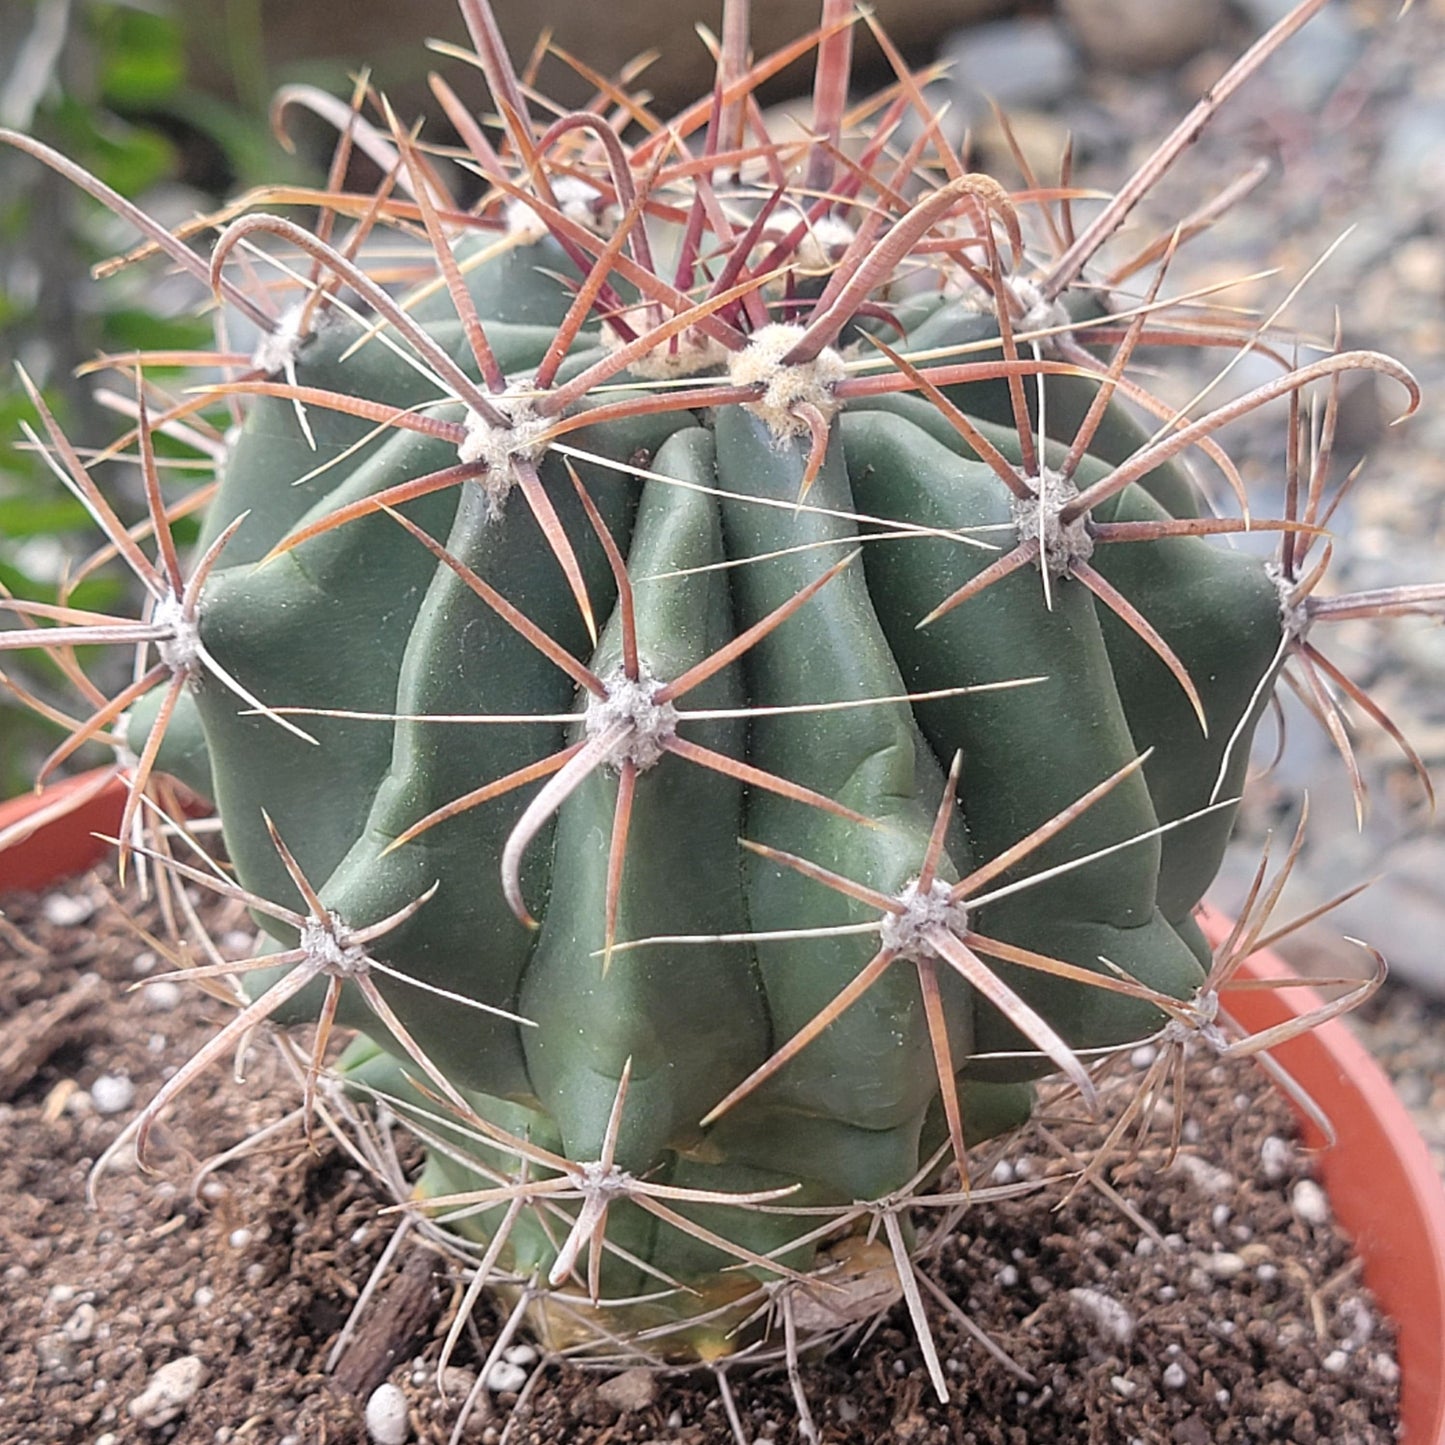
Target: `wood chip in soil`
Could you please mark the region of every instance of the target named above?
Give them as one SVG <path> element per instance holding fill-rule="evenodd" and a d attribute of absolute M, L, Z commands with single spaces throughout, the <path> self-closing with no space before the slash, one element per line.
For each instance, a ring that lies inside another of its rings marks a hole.
<path fill-rule="evenodd" d="M 192 1188 L 195 1165 L 293 1111 L 298 1090 L 264 1038 L 250 1052 L 241 1084 L 219 1067 L 194 1087 L 155 1136 L 158 1178 L 124 1170 L 105 1179 L 96 1212 L 85 1201 L 86 1172 L 138 1104 L 226 1018 L 227 1006 L 192 988 L 144 981 L 161 967 L 134 927 L 157 928 L 153 908 L 112 902 L 113 875 L 97 874 L 48 894 L 4 899 L 0 944 L 0 1288 L 0 1445 L 240 1445 L 364 1445 L 364 1396 L 388 1379 L 410 1403 L 409 1440 L 444 1443 L 500 1320 L 484 1308 L 454 1359 L 445 1403 L 435 1394 L 435 1361 L 460 1293 L 440 1257 L 409 1241 L 332 1374 L 323 1367 L 330 1349 L 394 1227 L 370 1182 L 331 1138 L 290 1126 Z M 823 1442 L 947 1442 L 951 1445 L 1199 1445 L 1244 1441 L 1380 1445 L 1395 1438 L 1398 1380 L 1391 1330 L 1362 1286 L 1348 1244 L 1325 1215 L 1285 1107 L 1247 1064 L 1192 1063 L 1183 1156 L 1166 1169 L 1162 1139 L 1113 1176 L 1120 1193 L 1163 1237 L 1158 1243 L 1096 1191 L 1081 1191 L 1060 1209 L 1063 1186 L 1018 1201 L 970 1207 L 927 1270 L 1027 1378 L 995 1359 L 940 1307 L 930 1315 L 954 1399 L 938 1403 L 903 1310 L 888 1316 L 859 1349 L 804 1366 L 802 1377 Z M 708 1445 L 738 1438 L 710 1374 L 607 1377 L 543 1359 L 526 1347 L 512 1358 L 538 1374 L 524 1393 L 483 1394 L 460 1439 L 491 1445 L 619 1445 L 647 1441 Z M 784 1444 L 802 1438 L 786 1378 L 736 1372 L 730 1381 L 743 1440 Z M 1012 1146 L 998 1177 L 1063 1174 L 1060 1147 L 1086 1148 L 1099 1126 L 1058 1121 Z M 130 1409 L 165 1365 L 189 1357 L 193 1390 L 170 1422 L 148 1427 Z M 238 957 L 247 948 L 246 920 L 225 903 L 195 899 L 213 934 Z"/>

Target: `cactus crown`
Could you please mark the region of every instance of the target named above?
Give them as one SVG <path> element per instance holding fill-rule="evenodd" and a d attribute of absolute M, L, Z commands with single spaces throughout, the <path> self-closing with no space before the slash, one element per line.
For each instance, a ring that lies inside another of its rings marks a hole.
<path fill-rule="evenodd" d="M 109 454 L 135 450 L 146 482 L 153 561 L 30 388 L 58 474 L 84 499 L 149 599 L 139 621 L 17 603 L 2 648 L 109 642 L 137 649 L 137 680 L 109 699 L 66 662 L 92 706 L 54 756 L 107 740 L 130 787 L 121 855 L 245 900 L 266 933 L 256 958 L 187 971 L 245 978 L 251 1001 L 156 1097 L 122 1142 L 139 1144 L 162 1109 L 260 1020 L 317 1021 L 308 1103 L 337 1021 L 362 1031 L 337 1066 L 352 1090 L 390 1099 L 429 1144 L 418 1200 L 484 1253 L 484 1272 L 523 1291 L 556 1341 L 594 1331 L 647 1357 L 713 1357 L 741 1347 L 802 1298 L 823 1337 L 854 1324 L 849 1292 L 826 1287 L 841 1250 L 876 1250 L 875 1270 L 926 1331 L 899 1209 L 957 1199 L 937 1185 L 943 1165 L 1028 1114 L 1033 1078 L 1058 1070 L 1091 1103 L 1094 1063 L 1145 1038 L 1236 1047 L 1217 995 L 1262 931 L 1256 918 L 1212 956 L 1192 917 L 1226 843 L 1255 724 L 1281 678 L 1292 678 L 1341 738 L 1331 687 L 1383 717 L 1317 648 L 1318 622 L 1439 607 L 1439 587 L 1325 599 L 1331 439 L 1341 376 L 1366 367 L 1416 389 L 1397 362 L 1337 348 L 1196 420 L 1171 413 L 1128 370 L 1141 344 L 1269 345 L 1230 315 L 1158 300 L 1173 238 L 1103 279 L 1093 260 L 1206 115 L 1320 4 L 1305 0 L 1082 230 L 1068 181 L 1015 198 L 952 151 L 885 36 L 896 83 L 849 108 L 850 0 L 825 0 L 818 31 L 761 62 L 746 53 L 746 4 L 727 4 L 714 93 L 664 124 L 622 85 L 600 84 L 593 106 L 546 119 L 507 58 L 485 0 L 461 3 L 497 119 L 484 124 L 443 79 L 431 81 L 461 147 L 423 145 L 362 82 L 342 120 L 329 186 L 281 198 L 318 211 L 314 229 L 243 204 L 221 215 L 207 260 L 103 187 L 33 140 L 6 136 L 134 220 L 155 250 L 204 281 L 251 343 L 207 357 L 222 379 L 201 396 L 165 396 L 139 357 L 105 359 L 136 376 L 135 423 Z M 1256 518 L 1214 432 L 1245 411 L 1284 398 L 1292 438 L 1308 434 L 1299 395 L 1315 382 L 1327 390 L 1316 452 L 1293 446 L 1285 516 Z M 218 474 L 197 562 L 182 565 L 159 483 L 152 434 L 175 434 L 214 452 Z M 818 57 L 812 126 L 796 138 L 771 134 L 753 96 L 760 82 L 809 49 Z M 235 879 L 177 854 L 174 776 L 217 802 Z M 358 145 L 386 170 L 373 195 L 345 188 Z M 1188 461 L 1220 475 L 1240 514 L 1218 515 Z M 1278 534 L 1270 563 L 1226 545 L 1246 529 Z M 204 430 L 221 398 L 241 420 L 234 435 Z"/>

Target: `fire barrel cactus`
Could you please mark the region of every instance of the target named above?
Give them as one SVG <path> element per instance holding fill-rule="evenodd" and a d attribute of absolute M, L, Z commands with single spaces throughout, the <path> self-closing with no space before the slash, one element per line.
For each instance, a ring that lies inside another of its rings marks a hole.
<path fill-rule="evenodd" d="M 750 61 L 744 4 L 727 4 L 715 93 L 664 126 L 618 86 L 600 86 L 595 108 L 544 120 L 505 56 L 485 0 L 462 2 L 500 124 L 487 131 L 442 80 L 432 82 L 461 146 L 425 149 L 363 85 L 351 110 L 298 89 L 290 98 L 334 117 L 342 136 L 329 189 L 281 197 L 321 207 L 314 230 L 268 213 L 231 214 L 208 259 L 81 175 L 177 264 L 206 278 L 248 351 L 220 350 L 223 381 L 200 396 L 164 399 L 137 357 L 136 429 L 158 550 L 134 542 L 58 429 L 44 443 L 147 587 L 145 616 L 129 622 L 19 604 L 7 648 L 108 640 L 139 648 L 138 679 L 75 730 L 112 741 L 133 790 L 122 846 L 248 901 L 270 940 L 262 958 L 192 971 L 243 974 L 249 999 L 234 1025 L 161 1091 L 135 1133 L 258 1019 L 319 1024 L 311 1086 L 334 1022 L 361 1031 L 337 1066 L 353 1089 L 391 1099 L 429 1144 L 415 1196 L 479 1247 L 558 1339 L 650 1333 L 656 1355 L 711 1358 L 739 1347 L 762 1299 L 787 1297 L 789 1327 L 827 1334 L 905 1288 L 906 1203 L 970 1145 L 1026 1118 L 1034 1078 L 1062 1070 L 1091 1101 L 1095 1060 L 1172 1027 L 1213 1020 L 1212 959 L 1192 915 L 1220 862 L 1258 721 L 1287 668 L 1307 697 L 1347 684 L 1310 639 L 1318 621 L 1435 605 L 1433 589 L 1326 598 L 1329 439 L 1340 375 L 1365 367 L 1414 383 L 1383 356 L 1336 350 L 1197 420 L 1172 414 L 1128 370 L 1136 346 L 1250 339 L 1226 313 L 1169 314 L 1156 299 L 1172 241 L 1144 253 L 1152 285 L 1091 281 L 1088 265 L 1140 194 L 1134 184 L 1075 237 L 1070 199 L 1016 199 L 949 150 L 907 72 L 877 102 L 847 110 L 852 7 L 826 0 L 816 48 L 815 119 L 793 135 L 765 131 L 752 90 L 790 56 Z M 1328 391 L 1312 457 L 1292 443 L 1287 516 L 1218 515 L 1188 462 L 1242 489 L 1212 433 L 1241 412 L 1280 398 L 1299 439 L 1303 387 Z M 215 450 L 220 475 L 189 574 L 170 539 L 151 434 L 196 435 L 221 396 L 241 420 Z M 234 882 L 149 837 L 162 773 L 215 800 Z M 347 190 L 348 156 L 362 145 L 386 174 L 373 195 Z M 1230 544 L 1246 530 L 1274 532 L 1272 559 Z M 1194 117 L 1158 153 L 1156 172 L 1183 146 Z M 1264 52 L 1320 6 L 1307 2 L 1271 38 Z M 32 140 L 6 137 L 54 166 L 72 168 Z M 867 1236 L 882 1209 L 892 1250 Z"/>

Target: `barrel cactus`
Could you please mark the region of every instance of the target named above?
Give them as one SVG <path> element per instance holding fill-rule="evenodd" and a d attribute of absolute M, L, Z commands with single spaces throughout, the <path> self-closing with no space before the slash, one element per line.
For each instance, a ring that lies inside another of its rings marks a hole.
<path fill-rule="evenodd" d="M 113 742 L 132 787 L 121 850 L 249 901 L 269 941 L 258 959 L 196 967 L 191 976 L 241 975 L 248 993 L 234 1023 L 159 1092 L 133 1136 L 258 1021 L 318 1022 L 310 1090 L 336 1023 L 360 1031 L 335 1068 L 353 1091 L 391 1100 L 428 1143 L 414 1199 L 478 1248 L 558 1341 L 587 1332 L 667 1358 L 714 1358 L 746 1343 L 779 1299 L 790 1332 L 829 1333 L 908 1289 L 906 1204 L 974 1144 L 1026 1118 L 1034 1079 L 1061 1070 L 1091 1102 L 1095 1060 L 1213 1013 L 1215 970 L 1193 913 L 1221 861 L 1259 718 L 1288 668 L 1308 696 L 1342 684 L 1310 635 L 1323 619 L 1435 606 L 1437 589 L 1325 598 L 1329 434 L 1340 376 L 1365 367 L 1415 386 L 1384 356 L 1336 350 L 1195 421 L 1172 415 L 1128 370 L 1138 345 L 1249 339 L 1223 316 L 1184 332 L 1156 299 L 1172 241 L 1155 248 L 1153 286 L 1132 294 L 1090 278 L 1089 263 L 1200 115 L 1075 239 L 1070 203 L 1016 199 L 949 150 L 906 70 L 876 104 L 846 109 L 852 5 L 825 0 L 820 29 L 786 56 L 749 60 L 745 4 L 728 0 L 714 93 L 664 126 L 617 86 L 600 86 L 595 108 L 544 117 L 505 56 L 486 0 L 461 3 L 501 127 L 487 130 L 443 80 L 432 84 L 462 146 L 427 151 L 363 85 L 346 109 L 330 188 L 280 199 L 321 208 L 316 228 L 260 211 L 231 212 L 208 258 L 78 174 L 214 292 L 244 350 L 222 347 L 216 387 L 168 401 L 136 358 L 135 446 L 147 477 L 157 557 L 131 537 L 39 400 L 48 450 L 146 586 L 147 609 L 135 622 L 25 604 L 0 648 L 111 641 L 138 649 L 137 679 L 74 731 Z M 1303 387 L 1328 389 L 1317 457 L 1293 462 L 1285 517 L 1218 516 L 1188 461 L 1241 486 L 1213 432 L 1244 411 L 1284 397 L 1298 438 Z M 237 413 L 190 571 L 170 540 L 151 435 L 195 425 L 223 398 Z M 215 801 L 233 876 L 145 838 L 162 813 L 146 792 L 164 771 Z M 818 52 L 813 124 L 797 137 L 765 130 L 753 89 L 809 46 Z M 1205 112 L 1320 5 L 1311 0 L 1222 82 Z M 374 195 L 346 190 L 347 155 L 362 144 L 386 173 Z M 1278 535 L 1272 560 L 1229 544 L 1247 530 Z M 64 170 L 63 159 L 14 134 L 6 139 Z"/>

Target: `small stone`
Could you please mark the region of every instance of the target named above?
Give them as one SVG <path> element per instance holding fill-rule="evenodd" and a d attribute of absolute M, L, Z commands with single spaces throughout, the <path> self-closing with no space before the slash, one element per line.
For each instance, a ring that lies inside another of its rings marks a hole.
<path fill-rule="evenodd" d="M 127 1076 L 116 1074 L 103 1074 L 94 1081 L 89 1091 L 91 1101 L 97 1113 L 104 1115 L 114 1115 L 128 1110 L 134 1101 L 136 1091 L 133 1083 Z"/>
<path fill-rule="evenodd" d="M 1104 1338 L 1121 1346 L 1130 1344 L 1138 1326 L 1135 1317 L 1121 1301 L 1101 1291 L 1088 1288 L 1074 1288 L 1069 1291 L 1069 1296 L 1081 1313 L 1093 1323 Z"/>
<path fill-rule="evenodd" d="M 205 1382 L 208 1369 L 196 1355 L 187 1355 L 171 1361 L 155 1370 L 143 1391 L 129 1402 L 127 1409 L 130 1416 L 146 1428 L 156 1429 L 177 1419 L 184 1413 Z"/>
<path fill-rule="evenodd" d="M 1348 1353 L 1341 1349 L 1335 1349 L 1327 1354 L 1321 1362 L 1322 1368 L 1327 1372 L 1333 1374 L 1342 1374 L 1349 1367 L 1350 1357 Z"/>
<path fill-rule="evenodd" d="M 526 1369 L 505 1360 L 498 1360 L 489 1369 L 486 1376 L 486 1388 L 494 1394 L 521 1391 L 528 1377 Z"/>
<path fill-rule="evenodd" d="M 1187 1382 L 1187 1373 L 1177 1361 L 1168 1365 L 1162 1373 L 1161 1382 L 1165 1389 L 1174 1390 L 1182 1389 Z"/>
<path fill-rule="evenodd" d="M 228 1237 L 228 1244 L 230 1248 L 237 1250 L 243 1250 L 249 1246 L 252 1241 L 253 1235 L 249 1228 L 243 1227 L 232 1230 Z"/>
<path fill-rule="evenodd" d="M 1198 1155 L 1185 1153 L 1179 1155 L 1175 1165 L 1202 1193 L 1217 1196 L 1231 1192 L 1235 1185 L 1235 1178 L 1230 1172 L 1210 1163 Z"/>
<path fill-rule="evenodd" d="M 1271 1182 L 1278 1182 L 1287 1176 L 1291 1169 L 1294 1153 L 1292 1146 L 1285 1140 L 1277 1136 L 1269 1135 L 1262 1143 L 1260 1149 L 1261 1169 L 1265 1178 Z"/>
<path fill-rule="evenodd" d="M 1226 1280 L 1235 1278 L 1247 1268 L 1246 1262 L 1240 1255 L 1228 1252 L 1220 1252 L 1199 1257 L 1199 1262 L 1206 1273 L 1218 1280 Z"/>
<path fill-rule="evenodd" d="M 74 1343 L 85 1343 L 93 1337 L 97 1321 L 97 1311 L 91 1303 L 81 1303 L 61 1328 L 63 1332 Z"/>
<path fill-rule="evenodd" d="M 55 893 L 47 896 L 42 904 L 42 913 L 46 921 L 54 926 L 62 928 L 76 927 L 90 918 L 95 912 L 96 904 L 88 897 Z"/>
<path fill-rule="evenodd" d="M 1114 1391 L 1124 1399 L 1130 1399 L 1137 1393 L 1138 1387 L 1137 1383 L 1125 1376 L 1116 1374 L 1111 1377 L 1111 1385 Z"/>
<path fill-rule="evenodd" d="M 1318 111 L 1347 77 L 1360 56 L 1366 39 L 1364 28 L 1350 16 L 1350 7 L 1326 6 L 1296 35 L 1271 58 L 1264 72 L 1264 80 L 1281 106 L 1287 106 L 1303 115 Z M 1292 8 L 1292 0 L 1239 0 L 1240 7 L 1262 32 L 1282 19 Z"/>
<path fill-rule="evenodd" d="M 154 1012 L 168 1012 L 173 1010 L 181 1003 L 182 991 L 179 984 L 171 980 L 160 980 L 145 987 L 141 994 L 143 1005 L 147 1010 Z"/>
<path fill-rule="evenodd" d="M 395 1384 L 383 1383 L 375 1389 L 367 1400 L 364 1416 L 367 1433 L 374 1445 L 404 1445 L 410 1436 L 407 1403 L 403 1393 Z"/>
<path fill-rule="evenodd" d="M 1378 1353 L 1371 1357 L 1371 1371 L 1379 1378 L 1387 1384 L 1398 1384 L 1400 1373 L 1398 1362 L 1388 1354 Z"/>
<path fill-rule="evenodd" d="M 528 1367 L 536 1363 L 539 1357 L 538 1352 L 532 1345 L 524 1343 L 511 1346 L 504 1351 L 502 1358 L 512 1364 L 524 1367 Z"/>
<path fill-rule="evenodd" d="M 1079 69 L 1077 57 L 1055 23 L 1050 18 L 1034 16 L 1010 19 L 960 30 L 945 43 L 940 59 L 947 68 L 946 89 L 962 110 L 962 119 L 972 123 L 989 113 L 989 101 L 995 101 L 1005 112 L 1052 105 L 1068 95 L 1077 82 Z"/>
<path fill-rule="evenodd" d="M 1011 1289 L 1018 1284 L 1020 1276 L 1017 1267 L 1011 1264 L 1007 1264 L 1000 1268 L 996 1276 L 997 1282 L 1006 1289 Z"/>
<path fill-rule="evenodd" d="M 61 1330 L 40 1337 L 36 1345 L 36 1352 L 41 1371 L 61 1379 L 68 1379 L 76 1360 L 74 1342 Z"/>
<path fill-rule="evenodd" d="M 602 1382 L 597 1388 L 596 1393 L 599 1399 L 623 1413 L 645 1409 L 655 1402 L 657 1391 L 657 1378 L 655 1370 L 637 1366 Z"/>
<path fill-rule="evenodd" d="M 118 1445 L 118 1437 L 114 1432 L 108 1431 L 96 1438 L 94 1445 Z"/>
<path fill-rule="evenodd" d="M 1312 1227 L 1319 1227 L 1328 1223 L 1331 1213 L 1328 1200 L 1322 1188 L 1312 1178 L 1298 1181 L 1291 1192 L 1291 1205 L 1297 1217 L 1304 1223 Z"/>
<path fill-rule="evenodd" d="M 443 1394 L 449 1400 L 462 1400 L 468 1397 L 478 1378 L 473 1370 L 455 1366 L 447 1366 L 440 1374 L 440 1387 Z"/>
<path fill-rule="evenodd" d="M 1177 65 L 1193 57 L 1214 41 L 1226 22 L 1225 0 L 1060 0 L 1059 8 L 1085 55 L 1096 63 L 1120 71 L 1135 73 Z"/>
<path fill-rule="evenodd" d="M 1204 1422 L 1196 1416 L 1175 1424 L 1169 1438 L 1172 1445 L 1212 1445 L 1213 1437 Z"/>

